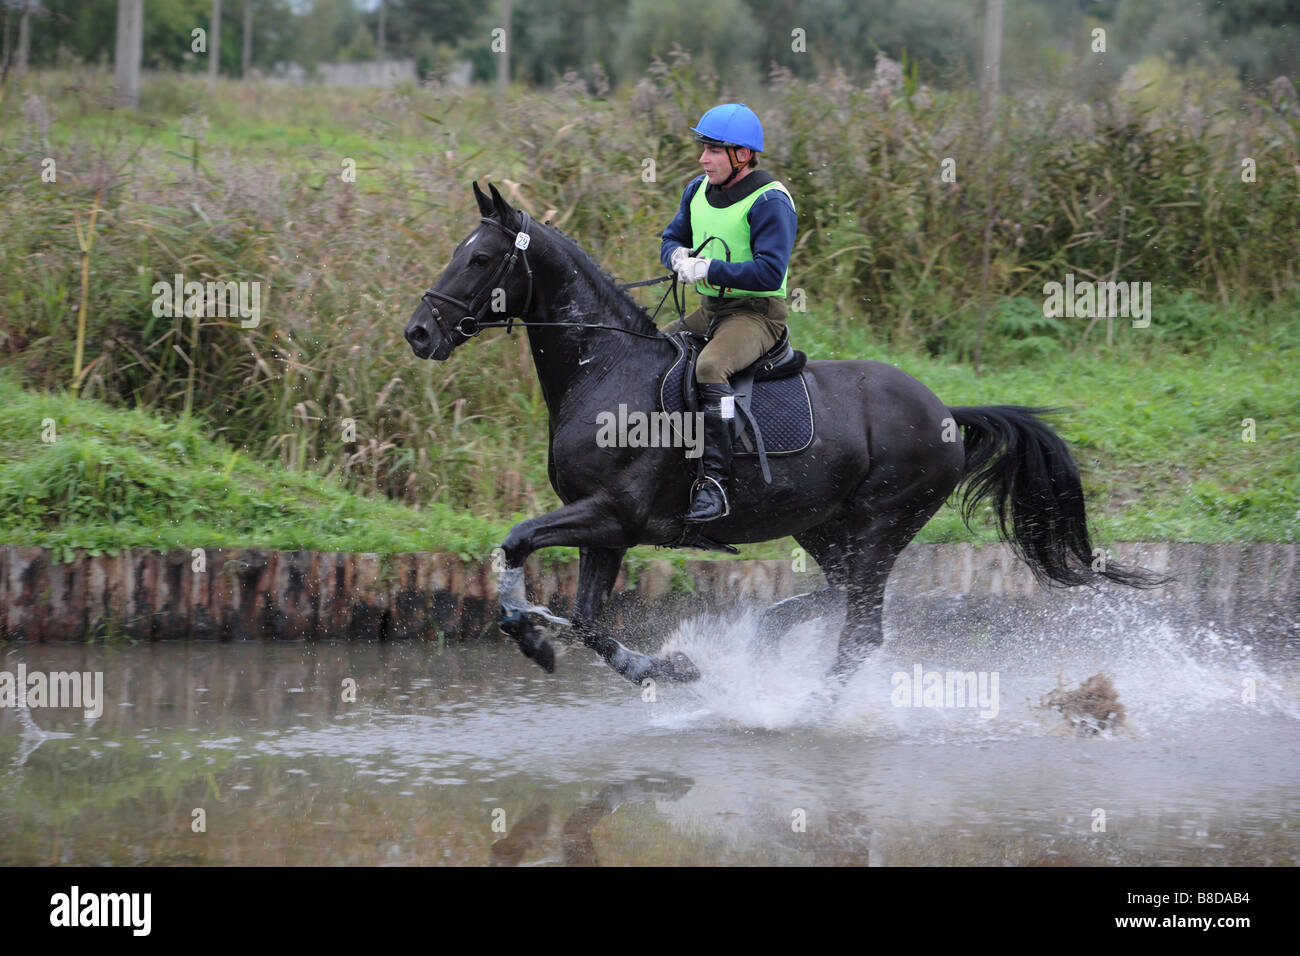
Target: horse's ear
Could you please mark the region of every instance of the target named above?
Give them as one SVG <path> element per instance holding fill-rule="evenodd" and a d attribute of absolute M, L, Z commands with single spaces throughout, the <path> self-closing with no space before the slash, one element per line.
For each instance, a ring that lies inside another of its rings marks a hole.
<path fill-rule="evenodd" d="M 487 197 L 481 190 L 477 181 L 473 181 L 473 191 L 481 216 L 488 217 L 492 215 L 494 211 L 492 200 Z"/>
<path fill-rule="evenodd" d="M 514 211 L 500 193 L 494 183 L 489 183 L 489 187 L 496 212 L 502 225 L 513 229 L 515 221 L 515 216 Z"/>

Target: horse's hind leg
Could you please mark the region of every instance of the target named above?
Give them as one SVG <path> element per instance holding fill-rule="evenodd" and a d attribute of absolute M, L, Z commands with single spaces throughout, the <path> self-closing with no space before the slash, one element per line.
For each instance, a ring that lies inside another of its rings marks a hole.
<path fill-rule="evenodd" d="M 842 598 L 842 590 L 828 586 L 814 591 L 801 593 L 774 603 L 765 608 L 759 620 L 756 639 L 756 646 L 759 652 L 765 654 L 776 650 L 781 635 L 794 626 L 825 616 L 832 611 L 837 600 Z"/>
<path fill-rule="evenodd" d="M 870 653 L 883 642 L 883 606 L 887 580 L 898 556 L 943 503 L 943 497 L 932 500 L 928 497 L 920 501 L 910 501 L 907 507 L 875 514 L 863 525 L 853 531 L 847 558 L 847 616 L 840 638 L 833 674 L 842 678 L 853 672 Z"/>
<path fill-rule="evenodd" d="M 617 577 L 626 549 L 582 548 L 580 554 L 578 593 L 575 602 L 573 617 L 574 630 L 587 646 L 593 649 L 619 674 L 639 685 L 647 679 L 683 682 L 695 680 L 700 676 L 691 661 L 679 651 L 666 658 L 654 658 L 627 648 L 600 626 L 598 617 Z"/>
<path fill-rule="evenodd" d="M 825 616 L 838 610 L 844 599 L 845 573 L 845 560 L 848 537 L 848 526 L 839 520 L 818 526 L 795 535 L 795 539 L 815 560 L 827 579 L 827 587 L 796 595 L 768 606 L 760 617 L 755 644 L 760 654 L 770 654 L 776 650 L 781 635 L 795 625 Z"/>

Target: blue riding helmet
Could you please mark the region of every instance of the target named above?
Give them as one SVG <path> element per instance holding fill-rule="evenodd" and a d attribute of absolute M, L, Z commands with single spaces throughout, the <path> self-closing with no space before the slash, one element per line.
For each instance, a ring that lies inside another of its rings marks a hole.
<path fill-rule="evenodd" d="M 748 148 L 757 152 L 763 151 L 763 132 L 761 122 L 753 110 L 743 104 L 727 103 L 712 108 L 703 115 L 697 125 L 690 130 L 697 134 L 697 140 L 710 145 L 729 145 Z"/>

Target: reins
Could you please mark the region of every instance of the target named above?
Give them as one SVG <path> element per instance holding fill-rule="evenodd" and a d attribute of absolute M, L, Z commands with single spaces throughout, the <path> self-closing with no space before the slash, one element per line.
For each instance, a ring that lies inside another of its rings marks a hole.
<path fill-rule="evenodd" d="M 515 239 L 512 248 L 502 259 L 494 272 L 467 303 L 433 288 L 427 289 L 421 298 L 435 300 L 440 299 L 457 307 L 466 314 L 451 328 L 467 339 L 475 337 L 484 329 L 505 328 L 511 335 L 516 317 L 512 315 L 503 321 L 483 321 L 482 316 L 498 283 L 512 271 L 517 261 L 521 261 L 526 271 L 528 285 L 525 304 L 521 314 L 529 310 L 533 295 L 533 272 L 526 253 L 532 239 L 528 230 L 533 221 L 527 212 L 520 210 L 521 228 L 515 233 L 503 224 L 485 216 L 481 221 L 505 232 Z M 622 291 L 672 281 L 670 286 L 649 318 L 653 324 L 669 293 L 682 321 L 685 317 L 687 289 L 674 274 L 618 285 Z M 661 332 L 650 334 L 617 326 L 591 324 L 578 322 L 527 322 L 528 327 L 573 327 L 617 331 L 652 340 L 664 338 Z M 450 339 L 450 332 L 438 307 L 431 300 L 428 304 L 433 318 L 444 337 Z M 710 241 L 717 240 L 723 244 L 729 262 L 731 257 L 730 250 L 720 237 L 710 236 L 690 254 L 695 257 Z M 681 284 L 681 296 L 679 301 L 677 290 Z"/>

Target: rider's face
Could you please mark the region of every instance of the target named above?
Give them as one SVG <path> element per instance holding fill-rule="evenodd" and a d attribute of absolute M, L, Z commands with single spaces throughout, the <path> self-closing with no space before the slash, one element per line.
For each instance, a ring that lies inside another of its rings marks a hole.
<path fill-rule="evenodd" d="M 720 185 L 730 177 L 732 172 L 726 149 L 718 146 L 705 146 L 699 160 L 705 171 L 709 182 L 715 185 Z M 751 154 L 749 149 L 737 149 L 737 158 L 743 164 L 748 161 Z"/>

